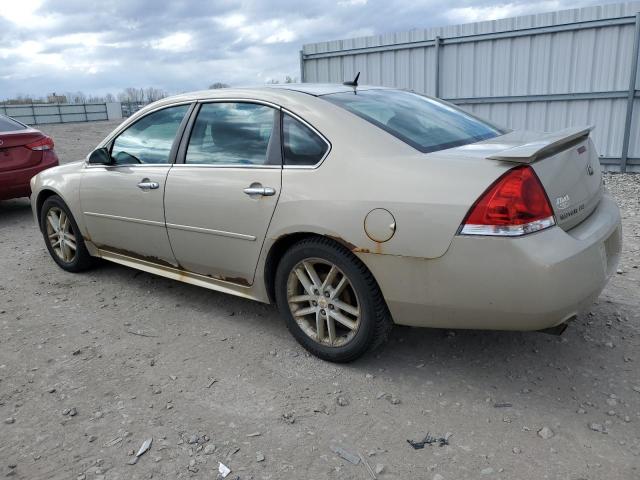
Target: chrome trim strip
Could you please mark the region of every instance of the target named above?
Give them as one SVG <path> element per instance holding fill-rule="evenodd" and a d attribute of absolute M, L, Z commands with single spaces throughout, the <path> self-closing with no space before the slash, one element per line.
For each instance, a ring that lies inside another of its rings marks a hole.
<path fill-rule="evenodd" d="M 212 103 L 255 103 L 260 104 L 271 107 L 279 111 L 282 107 L 274 103 L 268 101 L 252 98 L 242 98 L 230 97 L 228 98 L 222 98 L 200 99 L 196 100 L 199 104 Z"/>
<path fill-rule="evenodd" d="M 124 221 L 141 224 L 155 226 L 159 226 L 164 227 L 166 223 L 156 221 L 141 219 L 127 217 L 100 213 L 94 212 L 84 212 L 83 211 L 84 215 L 115 220 Z"/>
<path fill-rule="evenodd" d="M 182 168 L 186 167 L 195 168 L 226 168 L 249 169 L 262 169 L 279 170 L 283 168 L 279 165 L 253 165 L 231 164 L 197 164 L 177 163 L 173 165 L 173 168 Z"/>
<path fill-rule="evenodd" d="M 115 220 L 125 221 L 147 225 L 164 227 L 187 231 L 227 237 L 250 241 L 256 241 L 257 237 L 250 235 L 223 231 L 199 227 L 188 226 L 184 225 L 160 222 L 156 221 L 133 218 L 114 215 L 91 212 L 84 212 L 85 215 L 90 216 Z"/>
<path fill-rule="evenodd" d="M 110 170 L 117 168 L 127 168 L 150 167 L 163 167 L 170 168 L 174 164 L 168 163 L 161 163 L 153 164 L 155 163 L 133 164 L 109 164 L 111 165 L 103 164 L 93 164 L 85 163 L 84 168 L 90 168 L 88 169 L 99 168 L 104 168 Z"/>
<path fill-rule="evenodd" d="M 192 232 L 208 234 L 238 239 L 250 241 L 256 241 L 257 238 L 255 236 L 231 232 L 229 232 L 205 228 L 189 226 L 169 223 L 166 223 L 167 228 L 170 228 Z"/>

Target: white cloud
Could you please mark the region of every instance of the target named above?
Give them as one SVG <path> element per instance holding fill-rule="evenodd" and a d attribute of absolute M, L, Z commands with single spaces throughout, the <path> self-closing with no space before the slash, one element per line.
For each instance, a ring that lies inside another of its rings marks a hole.
<path fill-rule="evenodd" d="M 191 34 L 184 32 L 177 32 L 159 39 L 151 42 L 151 48 L 173 52 L 183 52 L 189 50 L 191 46 L 192 38 Z"/>
<path fill-rule="evenodd" d="M 226 29 L 235 29 L 239 28 L 243 26 L 247 23 L 247 17 L 241 14 L 232 14 L 228 15 L 214 18 L 214 22 Z"/>
<path fill-rule="evenodd" d="M 527 4 L 519 4 L 511 3 L 483 6 L 477 6 L 453 8 L 446 12 L 446 17 L 456 23 L 467 23 L 501 19 L 515 16 L 524 15 L 535 12 L 546 11 L 552 11 L 559 8 L 559 2 L 555 1 L 543 1 L 541 2 L 534 2 Z"/>
<path fill-rule="evenodd" d="M 340 0 L 339 2 L 338 0 L 338 5 L 347 6 L 363 6 L 367 4 L 369 0 Z"/>
<path fill-rule="evenodd" d="M 287 28 L 282 28 L 268 36 L 264 41 L 268 44 L 292 42 L 297 38 L 297 35 L 292 31 Z"/>
<path fill-rule="evenodd" d="M 84 48 L 89 47 L 95 47 L 101 44 L 102 33 L 98 32 L 87 33 L 83 32 L 81 33 L 72 33 L 50 38 L 45 42 L 49 45 L 61 46 L 80 47 Z"/>
<path fill-rule="evenodd" d="M 38 19 L 35 13 L 42 4 L 42 0 L 0 0 L 0 17 L 3 17 L 15 24 L 27 27 L 37 21 Z"/>

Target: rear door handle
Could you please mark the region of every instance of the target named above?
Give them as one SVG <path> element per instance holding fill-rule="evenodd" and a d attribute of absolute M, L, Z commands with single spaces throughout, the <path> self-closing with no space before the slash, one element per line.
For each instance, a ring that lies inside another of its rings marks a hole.
<path fill-rule="evenodd" d="M 158 189 L 159 187 L 159 183 L 151 181 L 147 178 L 146 178 L 136 185 L 141 189 L 144 190 L 149 190 Z"/>
<path fill-rule="evenodd" d="M 244 193 L 250 196 L 273 196 L 276 192 L 274 188 L 269 187 L 265 187 L 256 185 L 253 185 L 249 187 L 244 189 Z"/>

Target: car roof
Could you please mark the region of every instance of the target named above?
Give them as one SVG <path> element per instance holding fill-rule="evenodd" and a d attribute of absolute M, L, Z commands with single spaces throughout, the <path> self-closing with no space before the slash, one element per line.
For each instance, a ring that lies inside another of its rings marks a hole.
<path fill-rule="evenodd" d="M 340 84 L 318 83 L 288 83 L 286 84 L 275 84 L 241 87 L 232 87 L 216 89 L 211 89 L 184 93 L 164 98 L 161 102 L 169 100 L 173 102 L 185 100 L 200 100 L 213 99 L 237 94 L 248 95 L 273 94 L 285 95 L 289 92 L 295 92 L 302 93 L 313 96 L 319 96 L 337 93 L 346 93 L 353 92 L 353 87 Z M 357 91 L 376 89 L 390 89 L 385 87 L 363 85 L 357 87 Z"/>
<path fill-rule="evenodd" d="M 271 84 L 263 86 L 262 88 L 291 90 L 316 96 L 326 95 L 336 93 L 348 93 L 353 92 L 353 87 L 341 84 L 323 83 L 286 83 L 284 84 Z M 359 85 L 356 90 L 386 89 L 386 87 L 363 85 Z"/>

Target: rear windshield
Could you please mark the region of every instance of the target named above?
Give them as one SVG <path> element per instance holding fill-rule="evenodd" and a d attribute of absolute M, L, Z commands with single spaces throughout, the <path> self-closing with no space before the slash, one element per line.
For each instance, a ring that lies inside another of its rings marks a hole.
<path fill-rule="evenodd" d="M 506 132 L 447 103 L 405 91 L 378 89 L 380 90 L 364 90 L 353 93 L 340 93 L 325 95 L 321 97 L 353 113 L 379 127 L 420 151 L 426 153 L 473 143 L 495 137 Z"/>
<path fill-rule="evenodd" d="M 6 116 L 0 115 L 0 132 L 6 132 L 26 129 L 27 127 L 20 123 Z"/>

